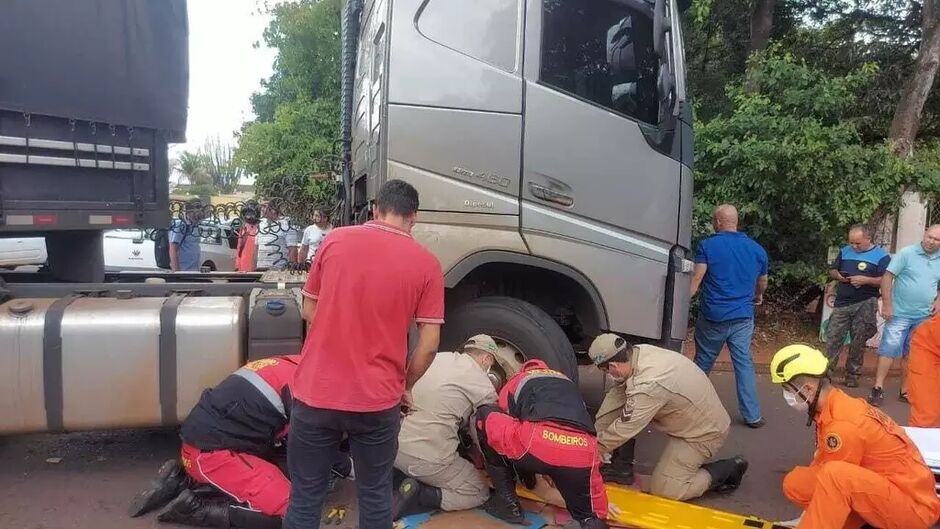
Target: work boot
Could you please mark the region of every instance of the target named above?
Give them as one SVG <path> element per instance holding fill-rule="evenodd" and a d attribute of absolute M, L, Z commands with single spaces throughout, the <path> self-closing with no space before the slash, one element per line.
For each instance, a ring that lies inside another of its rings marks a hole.
<path fill-rule="evenodd" d="M 137 517 L 165 505 L 189 485 L 190 480 L 177 459 L 167 461 L 160 467 L 157 477 L 152 480 L 144 491 L 138 493 L 132 501 L 128 513 L 129 517 Z"/>
<path fill-rule="evenodd" d="M 596 517 L 580 521 L 577 527 L 581 529 L 608 529 L 606 522 Z"/>
<path fill-rule="evenodd" d="M 858 379 L 857 375 L 851 374 L 846 374 L 844 381 L 844 386 L 848 388 L 855 388 L 859 387 Z"/>
<path fill-rule="evenodd" d="M 281 529 L 283 521 L 281 517 L 267 515 L 257 511 L 233 506 L 227 506 L 229 518 L 230 528 L 235 529 Z"/>
<path fill-rule="evenodd" d="M 602 465 L 600 472 L 605 483 L 616 483 L 628 486 L 634 484 L 634 462 L 635 448 L 636 444 L 635 439 L 632 439 L 614 450 L 611 455 L 611 463 Z"/>
<path fill-rule="evenodd" d="M 738 488 L 748 467 L 748 462 L 741 456 L 736 456 L 733 458 L 720 460 L 709 463 L 702 466 L 711 476 L 711 484 L 708 490 L 720 493 L 725 493 L 730 492 Z"/>
<path fill-rule="evenodd" d="M 499 466 L 486 462 L 485 466 L 494 487 L 494 491 L 484 505 L 485 511 L 491 515 L 512 524 L 529 525 L 523 515 L 520 503 L 515 491 L 515 482 L 513 470 L 503 466 Z"/>
<path fill-rule="evenodd" d="M 172 523 L 220 529 L 230 529 L 228 504 L 221 504 L 204 502 L 188 489 L 182 492 L 173 500 L 166 507 L 157 517 L 158 521 L 166 523 Z"/>
<path fill-rule="evenodd" d="M 393 520 L 397 520 L 408 515 L 434 511 L 440 509 L 441 503 L 441 489 L 421 483 L 413 478 L 405 478 L 395 491 L 393 498 Z"/>

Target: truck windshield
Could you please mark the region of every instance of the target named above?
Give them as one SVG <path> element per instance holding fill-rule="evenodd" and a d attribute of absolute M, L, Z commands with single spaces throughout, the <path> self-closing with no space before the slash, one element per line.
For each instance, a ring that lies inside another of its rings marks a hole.
<path fill-rule="evenodd" d="M 660 97 L 657 87 L 660 65 L 653 46 L 653 5 L 645 0 L 543 0 L 543 23 L 540 82 L 637 120 L 651 124 L 658 124 Z"/>

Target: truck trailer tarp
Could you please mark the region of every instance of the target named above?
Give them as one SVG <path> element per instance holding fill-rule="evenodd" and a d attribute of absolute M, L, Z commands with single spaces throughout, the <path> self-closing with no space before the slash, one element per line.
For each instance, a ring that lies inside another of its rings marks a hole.
<path fill-rule="evenodd" d="M 188 20 L 185 0 L 4 0 L 0 5 L 0 109 L 160 130 L 170 143 L 185 141 L 188 92 Z"/>

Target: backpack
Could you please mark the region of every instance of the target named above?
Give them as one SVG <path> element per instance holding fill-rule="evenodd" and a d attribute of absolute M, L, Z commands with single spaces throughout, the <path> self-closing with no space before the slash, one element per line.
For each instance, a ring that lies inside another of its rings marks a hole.
<path fill-rule="evenodd" d="M 151 237 L 154 242 L 154 250 L 155 262 L 157 266 L 162 269 L 171 269 L 169 253 L 169 230 L 165 228 L 161 228 L 153 230 Z"/>

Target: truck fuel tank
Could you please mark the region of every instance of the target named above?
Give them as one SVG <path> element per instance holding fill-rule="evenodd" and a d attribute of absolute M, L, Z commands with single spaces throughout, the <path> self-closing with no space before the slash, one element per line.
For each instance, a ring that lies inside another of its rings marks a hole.
<path fill-rule="evenodd" d="M 145 297 L 125 299 L 72 296 L 61 298 L 20 298 L 0 305 L 0 389 L 0 433 L 50 432 L 173 425 L 183 421 L 206 387 L 212 387 L 243 364 L 246 320 L 242 297 L 192 297 L 180 293 L 165 297 Z"/>

